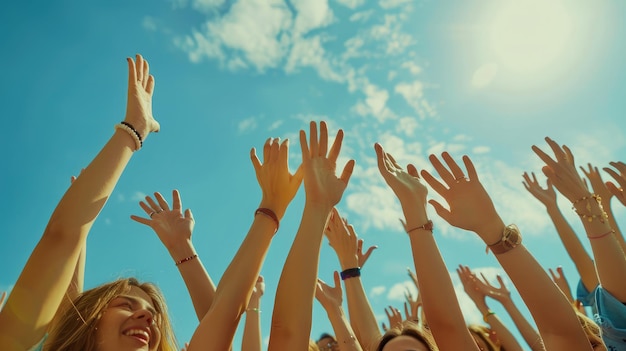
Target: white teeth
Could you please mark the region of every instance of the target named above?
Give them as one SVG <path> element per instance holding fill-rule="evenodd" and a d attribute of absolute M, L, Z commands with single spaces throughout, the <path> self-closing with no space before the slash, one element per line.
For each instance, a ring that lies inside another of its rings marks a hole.
<path fill-rule="evenodd" d="M 149 339 L 149 335 L 145 330 L 137 329 L 131 329 L 127 331 L 124 334 L 128 336 L 139 335 L 140 335 L 144 336 L 147 341 Z"/>

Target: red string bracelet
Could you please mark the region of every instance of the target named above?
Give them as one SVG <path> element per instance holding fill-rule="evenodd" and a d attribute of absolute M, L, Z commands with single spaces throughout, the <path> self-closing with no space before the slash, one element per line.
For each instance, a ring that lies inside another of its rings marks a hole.
<path fill-rule="evenodd" d="M 255 212 L 255 216 L 260 213 L 270 218 L 275 222 L 276 226 L 275 233 L 278 231 L 279 227 L 279 220 L 277 216 L 274 211 L 268 208 L 258 208 Z"/>
<path fill-rule="evenodd" d="M 607 236 L 611 234 L 615 233 L 615 230 L 611 229 L 611 230 L 605 233 L 598 236 L 588 236 L 589 239 L 599 239 Z"/>

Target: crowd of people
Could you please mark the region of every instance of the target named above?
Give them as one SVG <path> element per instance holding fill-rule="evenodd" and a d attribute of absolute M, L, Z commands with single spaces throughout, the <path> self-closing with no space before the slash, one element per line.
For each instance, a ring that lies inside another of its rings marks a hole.
<path fill-rule="evenodd" d="M 9 296 L 0 297 L 0 337 L 0 350 L 89 351 L 149 350 L 154 351 L 232 350 L 235 333 L 244 314 L 245 322 L 241 350 L 255 351 L 263 349 L 259 314 L 266 283 L 260 273 L 273 238 L 288 207 L 303 182 L 305 201 L 301 222 L 280 275 L 274 303 L 268 349 L 326 351 L 523 350 L 522 344 L 488 306 L 493 300 L 503 305 L 530 350 L 626 350 L 626 243 L 611 212 L 612 198 L 626 207 L 626 163 L 613 162 L 604 169 L 613 179 L 605 183 L 596 166 L 581 167 L 584 177 L 579 174 L 570 148 L 546 137 L 547 148 L 533 146 L 534 153 L 545 163 L 542 170 L 548 181 L 546 188 L 540 185 L 534 173 L 524 174 L 524 187 L 543 204 L 581 278 L 574 297 L 561 270 L 546 272 L 524 245 L 522 230 L 501 217 L 485 189 L 469 156 L 463 156 L 461 164 L 449 152 L 428 156 L 436 174 L 411 166 L 403 167 L 379 144 L 374 145 L 380 173 L 401 204 L 404 215 L 403 223 L 414 259 L 414 271 L 410 271 L 419 296 L 407 293 L 404 313 L 391 306 L 385 310 L 389 321 L 381 329 L 366 295 L 360 273 L 373 249 L 365 250 L 353 226 L 336 210 L 351 177 L 355 162 L 350 159 L 341 171 L 335 167 L 342 148 L 343 130 L 339 130 L 331 145 L 326 122 L 311 122 L 308 131 L 299 131 L 302 163 L 293 174 L 288 168 L 289 141 L 269 138 L 259 154 L 252 148 L 250 156 L 262 195 L 249 231 L 216 287 L 206 270 L 191 241 L 195 222 L 191 209 L 183 210 L 180 192 L 173 190 L 171 204 L 159 192 L 139 203 L 146 216 L 132 216 L 133 220 L 152 228 L 172 257 L 188 289 L 199 323 L 189 343 L 178 344 L 169 319 L 165 298 L 156 285 L 131 278 L 119 279 L 85 291 L 83 284 L 86 239 L 93 224 L 134 153 L 142 148 L 149 135 L 161 128 L 152 115 L 152 98 L 155 82 L 146 60 L 139 55 L 128 59 L 128 98 L 125 118 L 92 162 L 75 178 L 57 206 Z M 498 275 L 498 286 L 463 265 L 456 269 L 465 291 L 484 317 L 484 325 L 467 325 L 433 232 L 433 223 L 426 210 L 429 203 L 443 220 L 455 227 L 475 233 L 494 254 L 530 312 L 535 326 L 526 320 L 511 298 L 511 293 Z M 325 235 L 340 260 L 341 271 L 335 272 L 333 284 L 318 279 L 319 252 Z M 579 216 L 592 249 L 590 256 L 556 204 L 557 192 L 568 199 Z M 315 299 L 324 307 L 333 330 L 316 338 L 311 337 L 312 312 Z M 445 203 L 429 198 L 429 189 L 439 194 Z M 348 314 L 343 308 L 345 298 Z"/>

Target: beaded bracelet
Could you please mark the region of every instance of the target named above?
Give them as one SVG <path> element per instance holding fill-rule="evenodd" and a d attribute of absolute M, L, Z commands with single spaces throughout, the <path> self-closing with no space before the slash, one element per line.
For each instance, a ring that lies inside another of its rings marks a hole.
<path fill-rule="evenodd" d="M 194 259 L 198 257 L 197 253 L 196 255 L 195 253 L 194 255 L 187 257 L 175 262 L 176 266 L 180 265 L 181 264 Z"/>
<path fill-rule="evenodd" d="M 135 143 L 135 150 L 132 151 L 137 151 L 141 148 L 143 144 L 143 140 L 141 136 L 132 125 L 126 122 L 123 121 L 116 125 L 115 124 L 115 129 L 120 129 L 128 133 L 133 139 Z"/>

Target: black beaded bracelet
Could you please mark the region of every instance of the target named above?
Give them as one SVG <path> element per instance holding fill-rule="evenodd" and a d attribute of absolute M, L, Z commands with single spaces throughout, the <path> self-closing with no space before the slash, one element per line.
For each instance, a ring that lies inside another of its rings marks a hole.
<path fill-rule="evenodd" d="M 143 139 L 139 132 L 129 123 L 124 121 L 123 121 L 119 123 L 125 125 L 131 129 L 137 137 L 139 140 L 140 145 L 142 148 L 143 144 Z"/>
<path fill-rule="evenodd" d="M 361 274 L 360 267 L 355 267 L 357 268 L 350 268 L 343 271 L 340 274 L 342 280 L 345 280 L 349 278 L 355 277 L 359 277 Z"/>

